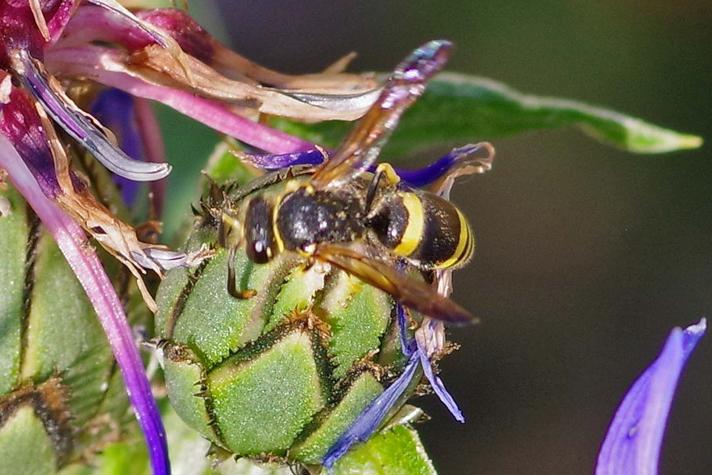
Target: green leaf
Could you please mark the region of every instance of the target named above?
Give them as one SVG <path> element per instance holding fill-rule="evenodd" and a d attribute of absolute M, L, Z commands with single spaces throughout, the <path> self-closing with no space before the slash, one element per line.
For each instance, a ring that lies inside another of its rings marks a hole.
<path fill-rule="evenodd" d="M 415 430 L 407 426 L 398 425 L 375 436 L 365 443 L 355 447 L 336 463 L 332 475 L 435 475 L 436 471 L 426 454 L 421 442 Z"/>
<path fill-rule="evenodd" d="M 424 96 L 407 112 L 385 150 L 387 156 L 401 156 L 418 149 L 505 137 L 529 131 L 573 126 L 599 141 L 634 153 L 660 153 L 700 147 L 702 143 L 701 137 L 672 131 L 617 112 L 575 101 L 523 94 L 501 83 L 485 78 L 444 72 L 431 82 Z M 335 147 L 351 125 L 343 122 L 326 122 L 311 127 L 279 120 L 274 123 L 290 132 L 312 139 L 321 138 L 321 143 Z"/>

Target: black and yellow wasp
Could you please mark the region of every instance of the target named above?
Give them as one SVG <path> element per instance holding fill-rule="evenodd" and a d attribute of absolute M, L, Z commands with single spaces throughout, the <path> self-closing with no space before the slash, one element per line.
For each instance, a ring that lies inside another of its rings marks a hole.
<path fill-rule="evenodd" d="M 331 264 L 390 294 L 404 305 L 437 319 L 462 324 L 473 319 L 468 312 L 447 298 L 439 295 L 427 283 L 400 273 L 394 264 L 401 259 L 423 271 L 456 268 L 466 263 L 474 253 L 474 238 L 467 220 L 453 204 L 434 193 L 405 186 L 391 166 L 380 164 L 374 173 L 367 172 L 404 111 L 423 93 L 427 80 L 443 68 L 452 45 L 445 41 L 433 41 L 417 50 L 401 63 L 385 84 L 379 97 L 337 150 L 316 167 L 294 167 L 264 175 L 233 195 L 220 210 L 220 242 L 229 250 L 228 289 L 235 298 L 250 298 L 255 290 L 236 288 L 234 258 L 236 249 L 245 244 L 248 257 L 256 263 L 266 263 L 283 251 L 297 252 L 311 262 L 317 260 Z"/>

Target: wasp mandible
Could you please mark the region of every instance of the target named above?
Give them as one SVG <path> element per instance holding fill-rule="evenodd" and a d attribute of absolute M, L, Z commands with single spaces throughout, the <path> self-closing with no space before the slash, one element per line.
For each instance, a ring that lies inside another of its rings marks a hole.
<path fill-rule="evenodd" d="M 308 262 L 321 261 L 333 265 L 388 293 L 403 304 L 431 317 L 453 323 L 465 323 L 474 320 L 470 313 L 447 298 L 440 295 L 424 282 L 399 272 L 394 264 L 401 259 L 423 271 L 457 268 L 465 264 L 473 254 L 475 242 L 469 223 L 457 207 L 436 193 L 405 186 L 391 165 L 381 163 L 373 173 L 368 172 L 404 112 L 424 91 L 428 80 L 444 66 L 452 46 L 448 41 L 432 41 L 415 51 L 399 65 L 386 82 L 378 98 L 335 152 L 316 167 L 294 167 L 264 175 L 228 198 L 228 204 L 220 210 L 220 243 L 229 250 L 228 290 L 235 298 L 249 298 L 256 293 L 251 289 L 238 289 L 235 280 L 234 257 L 236 249 L 245 244 L 248 257 L 256 263 L 266 263 L 284 251 L 299 252 Z M 485 143 L 482 147 L 492 154 L 492 147 Z"/>

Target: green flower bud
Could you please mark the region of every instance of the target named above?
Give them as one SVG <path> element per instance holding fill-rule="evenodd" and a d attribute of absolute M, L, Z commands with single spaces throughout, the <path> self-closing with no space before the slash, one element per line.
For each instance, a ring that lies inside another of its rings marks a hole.
<path fill-rule="evenodd" d="M 229 252 L 217 245 L 217 223 L 207 215 L 197 219 L 186 248 L 192 251 L 206 244 L 216 248 L 215 255 L 195 270 L 176 269 L 169 272 L 158 291 L 157 333 L 162 337 L 159 347 L 168 395 L 174 409 L 185 422 L 219 447 L 233 454 L 260 459 L 319 464 L 328 450 L 361 413 L 403 369 L 405 361 L 401 351 L 394 301 L 389 295 L 344 272 L 319 262 L 307 268 L 303 259 L 294 253 L 284 252 L 265 264 L 257 264 L 249 259 L 244 246 L 237 249 L 235 259 L 236 279 L 239 288 L 257 290 L 255 297 L 244 299 L 232 298 L 227 289 Z M 420 378 L 418 372 L 410 390 L 411 394 Z"/>

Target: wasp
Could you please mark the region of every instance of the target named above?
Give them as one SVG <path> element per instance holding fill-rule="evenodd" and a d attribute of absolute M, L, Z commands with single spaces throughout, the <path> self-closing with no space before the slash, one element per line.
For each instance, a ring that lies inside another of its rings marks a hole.
<path fill-rule="evenodd" d="M 230 197 L 220 212 L 219 243 L 229 250 L 228 269 L 228 291 L 236 298 L 249 298 L 256 293 L 251 289 L 238 289 L 235 280 L 234 258 L 236 249 L 244 245 L 249 258 L 256 263 L 266 263 L 285 251 L 299 253 L 309 262 L 319 261 L 328 263 L 388 293 L 403 304 L 433 318 L 455 323 L 470 322 L 473 317 L 463 308 L 436 292 L 425 282 L 400 272 L 394 262 L 404 261 L 425 272 L 457 268 L 468 262 L 474 251 L 475 241 L 470 225 L 460 210 L 449 201 L 435 193 L 406 186 L 389 164 L 379 164 L 374 173 L 368 171 L 404 112 L 423 92 L 428 79 L 443 68 L 452 45 L 445 41 L 433 41 L 418 49 L 399 65 L 386 82 L 378 98 L 332 156 L 323 151 L 325 160 L 318 166 L 297 166 L 264 175 Z"/>

